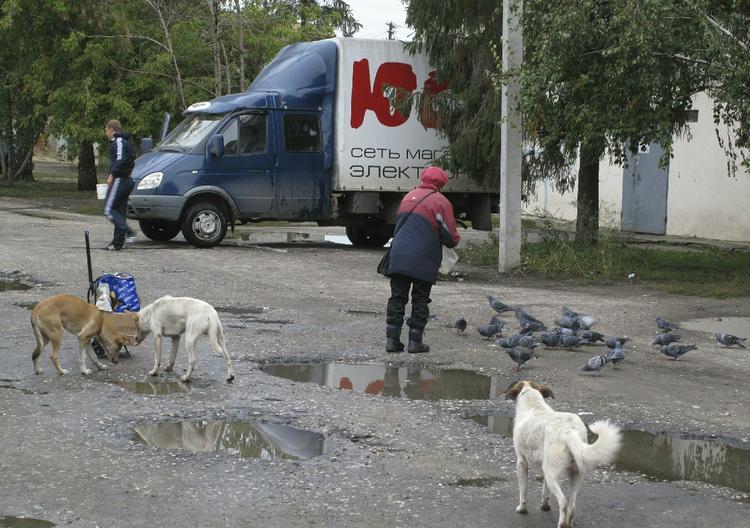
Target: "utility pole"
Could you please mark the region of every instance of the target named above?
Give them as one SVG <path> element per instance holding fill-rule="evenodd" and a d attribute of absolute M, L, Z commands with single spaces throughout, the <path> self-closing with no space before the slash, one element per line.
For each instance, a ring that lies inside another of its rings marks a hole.
<path fill-rule="evenodd" d="M 518 267 L 521 261 L 521 185 L 522 137 L 520 117 L 516 111 L 520 92 L 520 85 L 517 78 L 512 78 L 502 87 L 501 110 L 500 196 L 499 211 L 500 226 L 499 231 L 499 272 L 507 273 Z M 521 65 L 523 50 L 523 38 L 520 22 L 520 16 L 523 8 L 522 0 L 503 0 L 503 34 L 502 61 L 503 73 Z"/>
<path fill-rule="evenodd" d="M 388 40 L 394 40 L 394 35 L 395 25 L 392 21 L 387 23 L 388 29 Z"/>

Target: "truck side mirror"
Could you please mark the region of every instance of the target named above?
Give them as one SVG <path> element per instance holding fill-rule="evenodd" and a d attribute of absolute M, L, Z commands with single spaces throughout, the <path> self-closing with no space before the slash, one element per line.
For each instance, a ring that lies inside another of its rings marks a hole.
<path fill-rule="evenodd" d="M 209 153 L 216 157 L 222 157 L 224 153 L 224 136 L 220 134 L 216 134 L 211 137 L 209 148 Z"/>
<path fill-rule="evenodd" d="M 154 143 L 152 138 L 142 138 L 140 148 L 141 146 L 141 155 L 146 154 L 152 151 L 153 149 Z"/>

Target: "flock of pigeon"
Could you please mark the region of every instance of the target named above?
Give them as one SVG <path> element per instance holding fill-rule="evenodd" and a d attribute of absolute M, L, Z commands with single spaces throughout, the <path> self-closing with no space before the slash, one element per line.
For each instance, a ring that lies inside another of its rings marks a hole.
<path fill-rule="evenodd" d="M 477 332 L 487 340 L 494 338 L 497 345 L 501 346 L 515 363 L 517 371 L 529 360 L 537 357 L 534 350 L 538 347 L 575 349 L 579 346 L 603 342 L 609 351 L 591 358 L 579 369 L 585 372 L 598 371 L 610 362 L 614 368 L 626 358 L 623 346 L 630 339 L 622 336 L 610 336 L 602 334 L 591 329 L 596 322 L 593 317 L 563 307 L 561 315 L 556 321 L 556 327 L 548 330 L 544 323 L 519 307 L 506 304 L 492 295 L 487 295 L 489 305 L 495 313 L 488 324 L 477 326 Z M 652 346 L 659 346 L 661 353 L 675 360 L 690 351 L 697 349 L 697 345 L 680 343 L 680 335 L 672 332 L 678 329 L 677 325 L 661 317 L 655 317 L 655 323 L 660 332 L 652 340 Z M 508 337 L 501 337 L 506 323 L 498 316 L 513 311 L 519 324 L 518 332 Z M 713 335 L 717 342 L 727 347 L 735 345 L 744 348 L 746 339 L 725 333 L 717 333 Z M 452 325 L 463 335 L 468 327 L 466 319 L 462 316 Z"/>

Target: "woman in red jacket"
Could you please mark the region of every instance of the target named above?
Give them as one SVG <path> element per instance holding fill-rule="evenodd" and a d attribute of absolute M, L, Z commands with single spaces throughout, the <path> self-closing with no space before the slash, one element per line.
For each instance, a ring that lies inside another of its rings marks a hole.
<path fill-rule="evenodd" d="M 451 203 L 438 191 L 449 181 L 446 172 L 438 167 L 430 167 L 423 171 L 418 187 L 407 194 L 401 202 L 391 247 L 388 274 L 390 278 L 391 294 L 387 307 L 386 352 L 403 352 L 404 346 L 400 339 L 401 329 L 403 325 L 406 304 L 411 290 L 412 311 L 410 321 L 408 353 L 418 353 L 429 352 L 429 347 L 423 343 L 423 333 L 428 319 L 431 287 L 435 283 L 442 258 L 442 244 L 453 249 L 460 240 Z"/>

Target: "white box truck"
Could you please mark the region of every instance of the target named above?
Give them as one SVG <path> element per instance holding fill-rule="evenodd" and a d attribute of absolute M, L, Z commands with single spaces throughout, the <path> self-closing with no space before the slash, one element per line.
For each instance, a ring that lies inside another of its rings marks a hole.
<path fill-rule="evenodd" d="M 129 201 L 129 216 L 138 220 L 145 236 L 165 242 L 181 232 L 196 247 L 212 247 L 222 242 L 228 227 L 240 222 L 272 220 L 315 221 L 322 225 L 344 225 L 353 245 L 379 247 L 391 237 L 400 198 L 418 184 L 420 172 L 442 154 L 447 144 L 434 129 L 436 115 L 428 108 L 398 112 L 383 93 L 386 86 L 408 91 L 442 90 L 424 55 L 410 55 L 398 41 L 339 38 L 286 46 L 261 72 L 247 91 L 191 105 L 184 114 L 184 118 L 155 148 L 147 141 L 132 174 L 137 183 Z M 465 214 L 476 229 L 491 230 L 490 213 L 497 201 L 497 190 L 473 183 L 467 175 L 451 174 L 449 183 L 443 190 L 458 215 Z"/>

